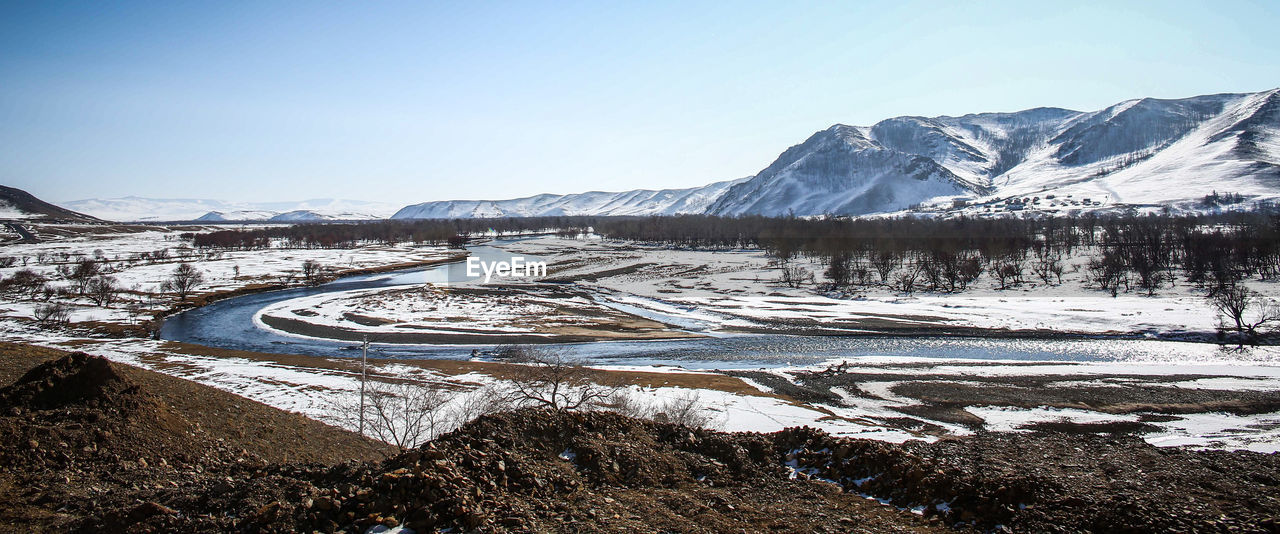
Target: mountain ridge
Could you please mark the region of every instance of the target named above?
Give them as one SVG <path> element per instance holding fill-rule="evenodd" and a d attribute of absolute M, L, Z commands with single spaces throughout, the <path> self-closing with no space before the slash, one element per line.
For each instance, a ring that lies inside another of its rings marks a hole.
<path fill-rule="evenodd" d="M 36 221 L 47 222 L 61 221 L 80 222 L 102 222 L 91 216 L 48 203 L 21 189 L 0 185 L 0 220 Z"/>
<path fill-rule="evenodd" d="M 211 199 L 185 198 L 154 198 L 135 196 L 126 196 L 117 198 L 77 200 L 59 203 L 64 207 L 89 214 L 102 219 L 125 222 L 165 222 L 188 221 L 220 222 L 231 221 L 285 221 L 362 220 L 385 219 L 398 208 L 388 203 L 328 198 L 321 198 L 298 201 L 234 202 Z"/>
<path fill-rule="evenodd" d="M 717 198 L 728 188 L 747 179 L 747 178 L 717 182 L 700 187 L 656 190 L 640 189 L 617 192 L 593 191 L 565 195 L 543 194 L 506 200 L 453 200 L 428 202 L 406 206 L 392 215 L 392 219 L 548 216 L 573 215 L 673 215 L 704 212 L 709 203 Z"/>
<path fill-rule="evenodd" d="M 752 177 L 698 188 L 665 191 L 701 191 L 707 215 L 870 215 L 905 212 L 938 211 L 978 214 L 1030 208 L 1053 215 L 1085 210 L 1167 206 L 1190 211 L 1209 192 L 1232 192 L 1254 201 L 1280 201 L 1280 88 L 1253 93 L 1222 93 L 1174 99 L 1135 97 L 1089 113 L 1045 105 L 1016 112 L 984 112 L 953 116 L 904 116 L 887 118 L 870 126 L 833 125 L 784 150 L 770 165 Z M 481 201 L 436 201 L 406 206 L 392 218 L 436 218 L 547 215 L 661 215 L 676 214 L 640 199 L 596 206 L 588 202 L 576 204 L 577 210 L 536 209 L 601 194 L 594 192 Z M 617 200 L 648 190 L 609 193 Z M 697 213 L 692 202 L 679 213 Z M 525 209 L 504 209 L 523 202 Z"/>

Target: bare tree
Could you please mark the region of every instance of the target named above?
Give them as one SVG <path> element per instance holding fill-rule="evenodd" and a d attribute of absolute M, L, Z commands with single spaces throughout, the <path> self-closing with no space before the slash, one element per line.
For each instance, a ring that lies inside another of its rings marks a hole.
<path fill-rule="evenodd" d="M 161 291 L 174 292 L 180 301 L 186 300 L 187 296 L 204 280 L 203 275 L 200 271 L 190 264 L 185 262 L 179 264 L 174 270 L 169 278 L 161 284 Z"/>
<path fill-rule="evenodd" d="M 1238 332 L 1244 332 L 1244 314 L 1248 307 L 1251 296 L 1249 290 L 1243 286 L 1233 285 L 1214 292 L 1209 297 L 1209 304 L 1218 312 L 1219 316 L 1234 321 L 1235 327 Z"/>
<path fill-rule="evenodd" d="M 879 275 L 881 283 L 888 285 L 891 283 L 891 275 L 896 268 L 901 264 L 902 260 L 901 255 L 894 251 L 890 250 L 877 250 L 871 257 L 871 264 Z"/>
<path fill-rule="evenodd" d="M 22 295 L 32 299 L 36 298 L 45 285 L 47 281 L 46 277 L 30 269 L 23 269 L 18 270 L 0 284 L 4 289 L 11 289 Z"/>
<path fill-rule="evenodd" d="M 891 287 L 896 290 L 910 295 L 916 290 L 919 277 L 921 273 L 921 269 L 918 264 L 905 264 L 903 269 L 899 272 L 893 281 Z"/>
<path fill-rule="evenodd" d="M 300 273 L 294 271 L 290 271 L 286 270 L 276 274 L 277 279 L 281 285 L 290 285 L 294 283 Z"/>
<path fill-rule="evenodd" d="M 1128 265 L 1136 275 L 1138 287 L 1147 291 L 1148 296 L 1152 296 L 1163 284 L 1165 278 L 1164 263 L 1155 255 L 1151 253 L 1144 247 L 1139 247 L 1129 253 Z"/>
<path fill-rule="evenodd" d="M 395 445 L 402 450 L 416 446 L 435 437 L 447 422 L 442 406 L 449 402 L 453 395 L 450 391 L 431 383 L 402 382 L 398 383 L 378 383 L 368 390 L 368 408 L 372 417 L 365 417 L 368 427 L 378 439 Z"/>
<path fill-rule="evenodd" d="M 1089 259 L 1087 267 L 1087 273 L 1088 280 L 1100 289 L 1110 292 L 1113 297 L 1117 296 L 1121 283 L 1128 289 L 1128 281 L 1127 272 L 1122 256 L 1105 250 L 1102 256 Z"/>
<path fill-rule="evenodd" d="M 101 268 L 98 262 L 90 259 L 85 259 L 78 262 L 70 272 L 68 278 L 74 283 L 79 295 L 85 295 L 92 280 L 101 274 Z"/>
<path fill-rule="evenodd" d="M 841 252 L 830 257 L 828 261 L 829 265 L 824 274 L 831 284 L 834 289 L 839 289 L 849 285 L 851 278 L 851 273 L 852 257 L 847 253 Z"/>
<path fill-rule="evenodd" d="M 1046 254 L 1039 258 L 1033 266 L 1033 270 L 1038 277 L 1046 284 L 1056 284 L 1060 285 L 1064 268 L 1061 257 L 1062 256 Z"/>
<path fill-rule="evenodd" d="M 139 299 L 126 300 L 125 309 L 127 310 L 129 318 L 131 324 L 138 324 L 139 322 L 144 320 L 142 316 L 147 310 L 145 302 Z"/>
<path fill-rule="evenodd" d="M 1263 334 L 1263 329 L 1266 325 L 1280 321 L 1280 305 L 1273 300 L 1264 297 L 1242 286 L 1234 285 L 1215 292 L 1208 297 L 1210 305 L 1218 312 L 1220 318 L 1233 323 L 1237 334 L 1253 340 Z"/>
<path fill-rule="evenodd" d="M 1022 262 L 1013 257 L 1008 259 L 1001 260 L 992 266 L 991 273 L 995 278 L 999 285 L 998 289 L 1003 290 L 1021 283 L 1023 272 Z"/>
<path fill-rule="evenodd" d="M 568 357 L 558 352 L 540 348 L 523 347 L 510 357 L 511 362 L 516 364 L 512 376 L 513 391 L 518 403 L 560 410 L 573 410 L 605 403 L 617 388 L 607 384 L 601 384 L 593 380 L 593 372 L 579 361 Z"/>
<path fill-rule="evenodd" d="M 87 294 L 92 301 L 99 306 L 103 307 L 107 307 L 118 298 L 120 291 L 116 278 L 105 275 L 100 275 L 89 281 L 87 289 Z"/>
<path fill-rule="evenodd" d="M 864 264 L 860 263 L 855 263 L 850 273 L 851 279 L 851 283 L 857 286 L 864 287 L 871 286 L 873 283 L 872 271 Z"/>
<path fill-rule="evenodd" d="M 318 285 L 324 281 L 323 268 L 321 264 L 314 260 L 307 260 L 302 263 L 301 273 L 306 284 L 313 286 Z"/>

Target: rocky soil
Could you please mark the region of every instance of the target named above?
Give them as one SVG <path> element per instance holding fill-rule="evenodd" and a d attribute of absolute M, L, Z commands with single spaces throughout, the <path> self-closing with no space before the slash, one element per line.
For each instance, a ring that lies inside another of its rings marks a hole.
<path fill-rule="evenodd" d="M 881 532 L 1007 529 L 1036 532 L 1124 531 L 1276 532 L 1280 530 L 1280 456 L 1241 452 L 1208 452 L 1155 448 L 1136 438 L 1050 430 L 901 444 L 839 438 L 811 429 L 792 429 L 772 434 L 724 433 L 633 419 L 610 413 L 565 413 L 531 410 L 486 416 L 420 449 L 396 453 L 354 435 L 221 392 L 77 353 L 40 363 L 0 392 L 0 531 L 367 532 L 370 528 L 404 526 L 416 531 L 615 532 Z M 0 378 L 10 379 L 15 362 L 48 359 L 52 354 L 3 355 Z"/>

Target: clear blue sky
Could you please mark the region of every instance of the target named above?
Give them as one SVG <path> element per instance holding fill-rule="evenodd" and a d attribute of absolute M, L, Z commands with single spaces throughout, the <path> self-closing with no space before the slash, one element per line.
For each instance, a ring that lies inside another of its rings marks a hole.
<path fill-rule="evenodd" d="M 1181 97 L 1207 93 L 1256 91 L 1280 86 L 1280 2 L 981 2 L 654 2 L 184 2 L 35 1 L 0 4 L 0 180 L 51 200 L 125 196 L 279 200 L 332 197 L 407 203 L 454 198 L 505 198 L 538 193 L 694 186 L 757 173 L 787 147 L 834 123 L 869 124 L 895 115 L 948 115 L 1053 106 L 1091 111 L 1134 96 Z"/>

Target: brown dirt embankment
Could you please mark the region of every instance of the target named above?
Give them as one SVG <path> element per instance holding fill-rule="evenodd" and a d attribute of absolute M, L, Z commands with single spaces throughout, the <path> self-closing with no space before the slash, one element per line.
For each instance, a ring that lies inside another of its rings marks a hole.
<path fill-rule="evenodd" d="M 524 410 L 485 416 L 427 445 L 380 461 L 344 462 L 344 457 L 377 459 L 377 447 L 352 434 L 193 383 L 79 354 L 69 354 L 6 345 L 0 348 L 0 377 L 19 377 L 0 394 L 0 532 L 126 531 L 135 532 L 364 532 L 375 525 L 408 527 L 418 531 L 561 532 L 905 532 L 992 531 L 999 525 L 1014 531 L 1176 531 L 1275 532 L 1280 526 L 1280 455 L 1156 448 L 1132 436 L 1100 436 L 1047 430 L 898 444 L 836 437 L 807 427 L 768 434 L 720 432 L 629 418 L 615 414 Z"/>

